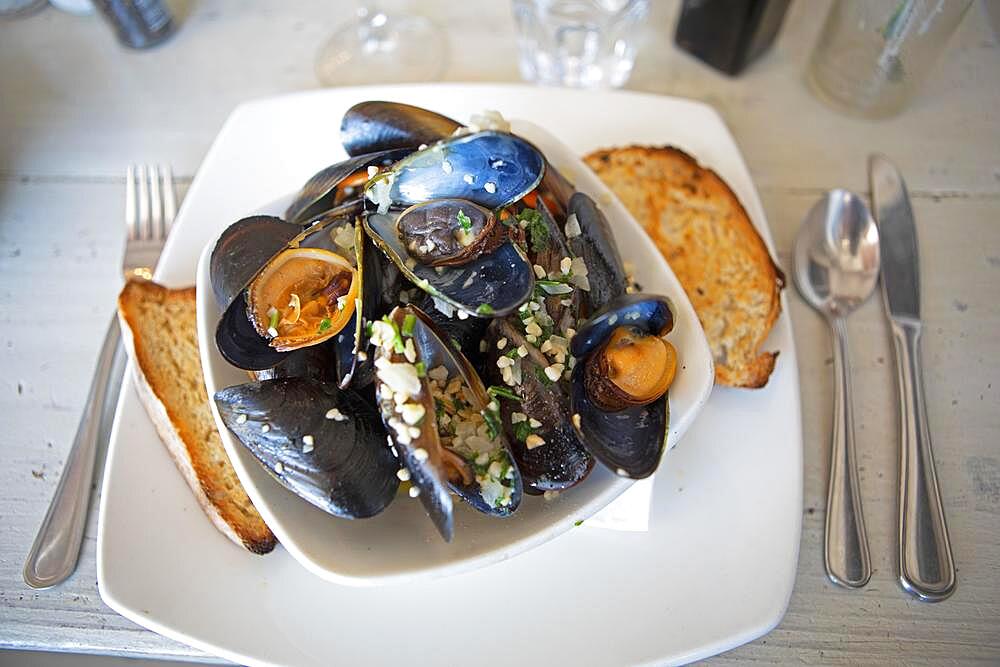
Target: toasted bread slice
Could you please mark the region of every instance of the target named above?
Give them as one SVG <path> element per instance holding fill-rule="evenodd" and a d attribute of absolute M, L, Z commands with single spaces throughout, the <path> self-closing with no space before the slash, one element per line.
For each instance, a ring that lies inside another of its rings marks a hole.
<path fill-rule="evenodd" d="M 650 235 L 681 282 L 705 330 L 714 357 L 717 384 L 755 389 L 765 385 L 775 365 L 777 352 L 759 352 L 780 312 L 780 292 L 785 279 L 734 193 L 719 176 L 682 151 L 672 147 L 629 147 L 595 151 L 585 157 L 585 162 L 597 173 Z"/>
<path fill-rule="evenodd" d="M 118 310 L 125 347 L 133 362 L 138 393 L 161 438 L 204 511 L 219 530 L 232 540 L 255 553 L 264 554 L 272 551 L 277 541 L 251 502 L 240 482 L 224 449 L 209 406 L 200 363 L 196 326 L 195 288 L 169 289 L 150 281 L 130 280 L 119 295 Z"/>

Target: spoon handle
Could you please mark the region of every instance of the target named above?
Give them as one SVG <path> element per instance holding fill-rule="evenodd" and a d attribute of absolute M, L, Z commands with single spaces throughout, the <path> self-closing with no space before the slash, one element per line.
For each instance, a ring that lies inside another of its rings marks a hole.
<path fill-rule="evenodd" d="M 851 588 L 863 587 L 869 580 L 871 571 L 869 551 L 861 504 L 855 455 L 851 376 L 848 351 L 846 321 L 840 317 L 831 317 L 830 322 L 834 340 L 835 394 L 833 433 L 825 531 L 825 563 L 828 576 L 836 584 Z"/>
<path fill-rule="evenodd" d="M 901 439 L 899 478 L 899 576 L 902 587 L 917 598 L 930 602 L 944 600 L 955 590 L 956 574 L 936 473 L 925 407 L 919 350 L 920 322 L 893 320 L 891 325 L 897 361 L 899 394 L 901 407 L 900 435 Z"/>

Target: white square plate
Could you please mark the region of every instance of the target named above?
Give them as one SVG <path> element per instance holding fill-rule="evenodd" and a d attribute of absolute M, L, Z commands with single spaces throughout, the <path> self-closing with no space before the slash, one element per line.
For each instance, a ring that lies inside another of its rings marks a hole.
<path fill-rule="evenodd" d="M 160 443 L 128 380 L 120 400 L 102 494 L 97 571 L 102 597 L 114 610 L 147 627 L 239 663 L 289 665 L 451 663 L 468 658 L 478 664 L 543 663 L 605 665 L 680 662 L 716 653 L 761 635 L 781 620 L 794 581 L 801 513 L 801 436 L 796 362 L 788 317 L 782 315 L 767 346 L 782 353 L 768 387 L 760 391 L 716 390 L 680 446 L 667 455 L 657 476 L 649 533 L 625 533 L 580 529 L 509 561 L 445 579 L 416 581 L 377 588 L 346 587 L 318 580 L 281 549 L 266 557 L 254 557 L 227 541 L 207 522 Z M 295 190 L 310 174 L 338 158 L 338 120 L 349 105 L 365 99 L 393 99 L 436 109 L 460 119 L 486 107 L 551 128 L 578 155 L 598 147 L 635 143 L 676 144 L 727 179 L 765 237 L 769 237 L 760 202 L 734 141 L 714 111 L 699 103 L 655 96 L 486 85 L 434 85 L 330 90 L 260 101 L 240 107 L 226 123 L 189 192 L 156 278 L 173 286 L 193 283 L 199 251 L 227 224 Z"/>
<path fill-rule="evenodd" d="M 632 481 L 616 476 L 599 464 L 583 483 L 551 500 L 526 495 L 514 516 L 502 520 L 479 513 L 463 502 L 455 503 L 455 536 L 450 545 L 439 538 L 422 505 L 401 495 L 380 515 L 363 521 L 347 521 L 330 516 L 281 486 L 228 430 L 213 403 L 212 409 L 226 449 L 250 498 L 283 545 L 295 559 L 322 578 L 341 584 L 364 585 L 399 583 L 418 577 L 454 575 L 505 560 L 555 537 L 596 513 L 630 486 Z M 648 236 L 579 157 L 544 129 L 528 122 L 513 120 L 513 132 L 532 141 L 575 187 L 595 199 L 607 215 L 623 258 L 636 264 L 635 279 L 648 293 L 665 295 L 674 302 L 676 323 L 668 338 L 677 350 L 681 365 L 670 391 L 669 447 L 675 447 L 704 405 L 715 382 L 710 348 L 696 315 L 681 286 Z M 218 351 L 214 336 L 221 314 L 211 286 L 210 258 L 216 242 L 213 238 L 202 251 L 197 274 L 198 327 L 202 364 L 209 396 L 226 387 L 247 382 L 246 373 L 228 364 Z M 292 195 L 249 214 L 283 215 Z M 341 160 L 347 155 L 338 154 L 331 161 Z"/>

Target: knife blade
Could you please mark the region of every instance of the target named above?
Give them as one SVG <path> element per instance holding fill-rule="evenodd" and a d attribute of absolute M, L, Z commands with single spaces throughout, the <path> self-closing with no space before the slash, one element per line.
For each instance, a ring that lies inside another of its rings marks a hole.
<path fill-rule="evenodd" d="M 936 472 L 926 411 L 919 343 L 921 332 L 917 239 L 914 218 L 905 184 L 896 167 L 884 156 L 872 155 L 869 159 L 873 204 L 879 229 L 883 295 L 892 333 L 896 360 L 900 419 L 899 433 L 900 441 L 898 507 L 898 548 L 899 582 L 904 590 L 923 601 L 934 602 L 944 600 L 955 591 L 956 573 Z"/>
<path fill-rule="evenodd" d="M 905 184 L 896 167 L 884 156 L 875 154 L 869 160 L 873 204 L 879 229 L 882 272 L 882 290 L 886 306 L 891 318 L 920 319 L 919 267 L 917 239 L 914 218 Z"/>

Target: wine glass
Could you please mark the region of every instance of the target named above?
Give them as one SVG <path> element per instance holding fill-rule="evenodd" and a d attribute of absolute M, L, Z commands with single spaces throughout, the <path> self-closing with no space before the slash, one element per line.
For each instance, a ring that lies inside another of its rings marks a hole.
<path fill-rule="evenodd" d="M 359 2 L 355 20 L 339 27 L 319 52 L 316 63 L 316 73 L 322 85 L 360 85 L 373 83 L 430 81 L 441 79 L 447 60 L 447 45 L 445 32 L 424 16 L 398 13 L 388 14 L 375 2 Z"/>

